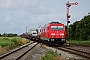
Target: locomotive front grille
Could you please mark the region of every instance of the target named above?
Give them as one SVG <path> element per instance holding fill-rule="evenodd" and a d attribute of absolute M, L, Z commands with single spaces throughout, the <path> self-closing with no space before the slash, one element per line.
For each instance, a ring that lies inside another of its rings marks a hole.
<path fill-rule="evenodd" d="M 56 38 L 58 39 L 51 38 L 53 39 L 50 39 L 50 42 L 55 43 L 61 43 L 61 39 Z"/>

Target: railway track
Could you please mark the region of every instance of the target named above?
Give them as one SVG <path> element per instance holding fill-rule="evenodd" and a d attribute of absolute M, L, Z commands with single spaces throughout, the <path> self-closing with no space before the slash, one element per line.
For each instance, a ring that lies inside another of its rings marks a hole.
<path fill-rule="evenodd" d="M 25 57 L 25 53 L 26 54 L 35 47 L 38 43 L 32 42 L 33 43 L 29 43 L 25 45 L 21 46 L 21 47 L 14 50 L 5 54 L 1 56 L 0 55 L 0 60 L 20 60 L 24 55 Z"/>
<path fill-rule="evenodd" d="M 86 47 L 90 47 L 90 46 L 86 45 L 79 44 L 71 43 L 69 44 L 74 45 Z"/>
<path fill-rule="evenodd" d="M 74 46 L 73 48 L 67 47 L 53 47 L 53 48 L 67 52 L 69 52 L 69 53 L 77 55 L 82 57 L 86 59 L 90 59 L 90 53 L 88 52 L 83 51 L 75 49 L 74 50 Z"/>

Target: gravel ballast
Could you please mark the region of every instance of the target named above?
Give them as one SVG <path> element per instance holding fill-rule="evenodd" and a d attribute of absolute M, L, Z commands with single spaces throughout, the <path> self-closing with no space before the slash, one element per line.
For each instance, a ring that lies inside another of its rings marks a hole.
<path fill-rule="evenodd" d="M 49 47 L 45 45 L 41 46 L 40 44 L 36 46 L 28 55 L 24 60 L 41 60 L 39 59 L 43 56 L 45 56 L 45 55 L 50 49 L 54 51 L 55 51 L 59 52 L 57 53 L 61 55 L 60 58 L 61 56 L 62 60 L 69 60 L 67 59 L 71 60 L 75 60 L 73 59 L 80 60 L 86 60 L 86 59 L 76 55 L 70 54 L 70 53 L 58 50 L 51 47 Z"/>

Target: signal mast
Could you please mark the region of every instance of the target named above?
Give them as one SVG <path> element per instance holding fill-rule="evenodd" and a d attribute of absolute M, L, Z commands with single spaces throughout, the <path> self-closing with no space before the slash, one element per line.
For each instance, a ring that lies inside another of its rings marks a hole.
<path fill-rule="evenodd" d="M 70 45 L 69 36 L 69 28 L 68 24 L 70 23 L 70 18 L 71 16 L 69 14 L 69 9 L 71 5 L 78 5 L 78 2 L 74 2 L 70 3 L 69 0 L 66 4 L 66 8 L 67 10 L 66 14 L 67 18 L 67 41 L 68 39 L 67 45 Z"/>

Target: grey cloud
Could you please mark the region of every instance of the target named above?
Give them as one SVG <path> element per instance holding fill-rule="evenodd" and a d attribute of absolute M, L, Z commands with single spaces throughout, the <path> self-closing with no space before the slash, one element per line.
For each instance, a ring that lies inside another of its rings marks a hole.
<path fill-rule="evenodd" d="M 26 7 L 32 7 L 37 6 L 37 0 L 0 0 L 0 8 L 4 9 L 2 8 L 6 9 L 13 8 L 11 9 L 15 8 Z"/>
<path fill-rule="evenodd" d="M 33 27 L 34 28 L 38 27 L 39 25 L 43 25 L 52 21 L 59 21 L 63 23 L 66 23 L 66 7 L 65 3 L 67 2 L 66 0 L 60 1 L 62 0 L 0 0 L 0 33 L 5 32 L 16 32 L 18 33 L 25 32 L 26 26 L 28 26 L 28 29 Z M 79 3 L 81 5 L 79 5 L 76 7 L 71 7 L 70 10 L 71 19 L 70 17 L 71 22 L 75 21 L 75 19 L 78 19 L 82 17 L 82 15 L 85 15 L 86 11 L 89 11 L 90 9 Z M 80 6 L 85 7 L 84 12 L 83 9 L 80 8 L 82 7 Z M 82 1 L 84 3 L 86 4 L 84 5 L 88 5 L 86 3 Z M 81 1 L 82 0 L 78 1 L 81 2 Z M 77 9 L 78 11 L 75 10 Z M 90 3 L 89 1 L 88 3 Z M 89 8 L 89 5 L 88 6 Z"/>
<path fill-rule="evenodd" d="M 0 0 L 1 2 L 0 3 L 0 7 L 1 11 L 5 10 L 6 12 L 6 10 L 10 11 L 14 11 L 14 14 L 17 10 L 21 9 L 20 10 L 28 11 L 31 15 L 35 15 L 48 14 L 49 12 L 49 10 L 47 9 L 45 9 L 45 7 L 40 5 L 38 1 L 36 0 Z"/>

